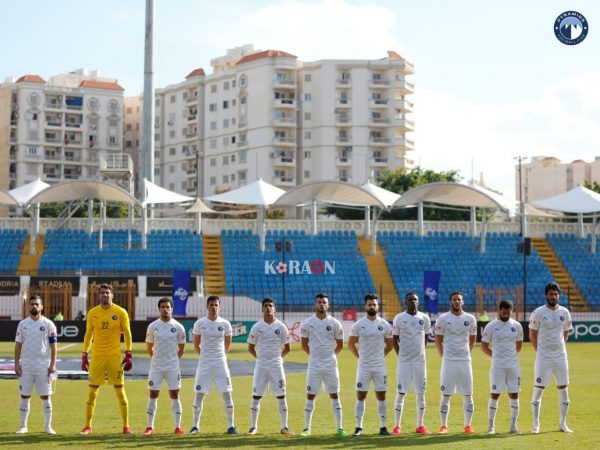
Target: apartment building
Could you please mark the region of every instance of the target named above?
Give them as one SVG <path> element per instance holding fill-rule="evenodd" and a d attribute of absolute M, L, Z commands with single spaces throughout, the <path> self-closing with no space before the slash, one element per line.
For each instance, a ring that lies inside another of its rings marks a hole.
<path fill-rule="evenodd" d="M 549 156 L 535 156 L 527 163 L 522 163 L 521 172 L 522 170 L 523 195 L 525 202 L 529 202 L 560 194 L 572 189 L 579 185 L 584 185 L 586 181 L 591 182 L 600 182 L 600 157 L 596 157 L 594 161 L 588 162 L 578 159 L 566 164 L 557 158 Z M 520 198 L 519 189 L 519 167 L 515 166 L 515 191 Z"/>
<path fill-rule="evenodd" d="M 140 149 L 141 149 L 142 129 L 143 122 L 142 118 L 143 98 L 142 94 L 134 97 L 124 97 L 124 103 L 123 126 L 123 152 L 130 156 L 134 169 L 133 173 L 134 181 L 134 192 L 140 194 L 140 178 L 142 165 Z"/>
<path fill-rule="evenodd" d="M 380 60 L 327 60 L 303 63 L 293 54 L 277 50 L 255 51 L 250 44 L 229 50 L 226 55 L 211 60 L 212 73 L 207 75 L 201 68 L 190 73 L 183 82 L 156 90 L 155 155 L 155 182 L 168 189 L 189 195 L 205 196 L 232 189 L 261 178 L 286 190 L 309 180 L 328 179 L 359 183 L 376 179 L 384 170 L 413 166 L 408 154 L 415 146 L 407 136 L 414 126 L 409 119 L 413 106 L 408 99 L 414 88 L 406 77 L 415 71 L 411 64 L 393 51 Z"/>
<path fill-rule="evenodd" d="M 113 155 L 122 153 L 123 125 L 123 88 L 113 79 L 99 77 L 97 72 L 80 69 L 73 72 L 56 75 L 46 81 L 40 75 L 24 75 L 15 81 L 7 80 L 0 85 L 0 166 L 2 171 L 0 185 L 8 190 L 23 185 L 39 177 L 47 183 L 83 178 L 96 178 L 98 171 L 100 155 Z"/>

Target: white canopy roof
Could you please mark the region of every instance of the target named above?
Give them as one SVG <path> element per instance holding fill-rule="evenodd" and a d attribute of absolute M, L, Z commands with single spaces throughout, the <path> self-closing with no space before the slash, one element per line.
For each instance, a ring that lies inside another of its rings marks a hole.
<path fill-rule="evenodd" d="M 297 206 L 309 203 L 314 200 L 335 204 L 358 206 L 377 206 L 385 209 L 387 206 L 385 202 L 372 193 L 359 187 L 347 183 L 334 181 L 314 181 L 297 186 L 291 189 L 278 199 L 275 206 Z"/>
<path fill-rule="evenodd" d="M 197 198 L 190 208 L 186 209 L 186 212 L 191 213 L 217 213 L 217 211 L 215 211 L 204 204 L 201 199 Z"/>
<path fill-rule="evenodd" d="M 10 192 L 5 191 L 4 189 L 0 188 L 0 205 L 18 206 L 19 205 L 19 201 L 12 196 Z"/>
<path fill-rule="evenodd" d="M 530 203 L 536 208 L 560 211 L 570 213 L 591 213 L 600 211 L 600 194 L 593 191 L 582 186 L 578 186 L 567 192 L 555 196 L 540 200 Z"/>
<path fill-rule="evenodd" d="M 187 196 L 168 190 L 157 185 L 144 178 L 144 184 L 146 191 L 146 195 L 145 199 L 142 203 L 143 206 L 150 204 L 180 203 L 193 201 L 195 198 Z"/>
<path fill-rule="evenodd" d="M 388 190 L 382 188 L 368 181 L 360 187 L 370 193 L 377 198 L 384 204 L 389 207 L 395 203 L 401 196 L 398 194 Z"/>
<path fill-rule="evenodd" d="M 50 186 L 33 196 L 26 204 L 54 202 L 65 202 L 80 199 L 92 198 L 105 201 L 123 202 L 134 205 L 139 204 L 137 200 L 126 191 L 120 187 L 104 181 L 96 180 L 74 180 L 60 183 Z"/>
<path fill-rule="evenodd" d="M 37 179 L 31 182 L 24 185 L 11 190 L 10 193 L 21 205 L 28 203 L 29 200 L 37 194 L 50 186 L 50 184 L 43 182 L 41 178 L 37 178 Z"/>
<path fill-rule="evenodd" d="M 394 203 L 394 206 L 406 206 L 426 202 L 438 203 L 455 206 L 487 208 L 498 208 L 506 210 L 514 210 L 514 204 L 511 209 L 511 202 L 501 195 L 477 185 L 467 185 L 459 183 L 445 182 L 439 182 L 419 186 L 404 193 L 400 199 Z"/>
<path fill-rule="evenodd" d="M 285 191 L 260 179 L 259 180 L 231 191 L 207 197 L 204 200 L 215 202 L 249 205 L 269 206 L 275 203 L 278 198 L 285 194 Z"/>

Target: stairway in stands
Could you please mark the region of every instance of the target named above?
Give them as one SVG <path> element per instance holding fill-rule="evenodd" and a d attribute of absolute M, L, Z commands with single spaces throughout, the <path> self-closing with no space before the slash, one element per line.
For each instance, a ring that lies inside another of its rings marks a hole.
<path fill-rule="evenodd" d="M 40 234 L 34 243 L 35 250 L 36 250 L 35 254 L 29 254 L 30 246 L 30 239 L 28 234 L 22 252 L 17 269 L 17 275 L 38 275 L 40 262 L 45 244 L 45 236 Z"/>
<path fill-rule="evenodd" d="M 224 260 L 222 248 L 222 244 L 220 235 L 214 236 L 209 236 L 203 235 L 203 242 L 204 268 L 204 290 L 207 295 L 226 295 L 226 290 Z"/>
<path fill-rule="evenodd" d="M 388 320 L 392 320 L 396 314 L 402 311 L 401 302 L 397 293 L 387 265 L 384 258 L 381 247 L 377 243 L 377 254 L 373 256 L 370 255 L 371 243 L 369 239 L 359 238 L 359 248 L 366 261 L 368 269 L 383 307 L 382 316 Z"/>
<path fill-rule="evenodd" d="M 553 276 L 554 280 L 558 283 L 561 288 L 563 295 L 569 295 L 570 309 L 574 312 L 586 312 L 590 310 L 587 302 L 583 297 L 568 271 L 558 257 L 551 246 L 545 238 L 532 238 L 532 242 L 546 265 Z"/>

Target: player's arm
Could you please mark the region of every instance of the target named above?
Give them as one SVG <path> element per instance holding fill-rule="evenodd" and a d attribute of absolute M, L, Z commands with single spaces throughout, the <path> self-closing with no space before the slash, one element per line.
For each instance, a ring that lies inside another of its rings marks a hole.
<path fill-rule="evenodd" d="M 185 343 L 181 343 L 179 344 L 178 345 L 178 350 L 177 354 L 179 359 L 181 359 L 184 353 L 185 345 Z"/>
<path fill-rule="evenodd" d="M 291 351 L 291 347 L 289 342 L 284 344 L 283 349 L 281 353 L 281 357 L 283 358 L 284 357 Z"/>
<path fill-rule="evenodd" d="M 15 342 L 15 358 L 14 368 L 15 374 L 19 377 L 20 377 L 22 372 L 20 364 L 20 357 L 22 349 L 22 343 L 20 342 Z"/>
<path fill-rule="evenodd" d="M 230 334 L 231 335 L 226 335 L 224 341 L 224 347 L 226 355 L 229 351 L 231 346 L 232 339 L 232 335 Z"/>
<path fill-rule="evenodd" d="M 344 342 L 343 339 L 336 339 L 336 346 L 334 351 L 336 355 L 340 353 L 343 349 Z"/>
<path fill-rule="evenodd" d="M 400 342 L 399 344 L 400 336 L 398 335 L 393 335 L 393 347 L 396 354 L 399 354 Z"/>
<path fill-rule="evenodd" d="M 529 337 L 531 344 L 535 351 L 537 351 L 538 345 L 538 339 L 537 341 L 538 335 L 538 330 L 530 328 L 529 329 Z"/>
<path fill-rule="evenodd" d="M 395 340 L 391 337 L 385 339 L 385 343 L 384 356 L 388 354 L 393 348 L 394 350 L 394 342 Z"/>
<path fill-rule="evenodd" d="M 489 342 L 486 342 L 482 340 L 481 343 L 481 348 L 482 352 L 490 357 L 492 357 L 493 353 L 492 354 L 492 349 L 490 349 L 490 345 Z"/>
<path fill-rule="evenodd" d="M 303 350 L 306 354 L 310 355 L 309 338 L 307 337 L 301 337 L 301 346 Z"/>
<path fill-rule="evenodd" d="M 476 341 L 476 335 L 470 335 L 469 340 L 469 351 L 472 352 L 474 348 Z"/>
<path fill-rule="evenodd" d="M 255 350 L 256 345 L 252 343 L 248 343 L 248 352 L 255 358 L 257 357 L 256 352 L 256 348 Z"/>
<path fill-rule="evenodd" d="M 359 358 L 359 351 L 356 345 L 358 341 L 358 337 L 353 335 L 352 334 L 349 338 L 348 343 L 348 347 L 351 353 L 357 358 Z"/>
<path fill-rule="evenodd" d="M 193 334 L 193 343 L 194 349 L 198 355 L 201 351 L 201 335 L 197 334 Z"/>
<path fill-rule="evenodd" d="M 132 335 L 131 333 L 129 317 L 126 311 L 124 311 L 123 316 L 121 322 L 121 326 L 123 333 L 126 352 L 132 352 Z"/>
<path fill-rule="evenodd" d="M 569 331 L 568 330 L 563 332 L 564 341 L 567 342 L 568 340 L 569 335 Z"/>
<path fill-rule="evenodd" d="M 153 357 L 153 348 L 154 344 L 151 342 L 146 342 L 146 348 L 147 352 L 150 357 Z"/>
<path fill-rule="evenodd" d="M 48 375 L 52 374 L 52 373 L 56 372 L 57 347 L 57 341 L 56 336 L 51 336 L 50 339 L 50 363 L 48 369 Z"/>
<path fill-rule="evenodd" d="M 516 343 L 516 351 L 517 353 L 521 351 L 523 343 L 523 341 L 521 340 L 517 340 Z"/>
<path fill-rule="evenodd" d="M 91 319 L 88 313 L 88 319 L 86 322 L 86 330 L 84 338 L 83 351 L 84 354 L 87 354 L 89 351 L 92 343 L 94 331 L 94 321 L 92 317 Z"/>
<path fill-rule="evenodd" d="M 442 356 L 443 358 L 444 349 L 443 342 L 444 340 L 444 336 L 439 334 L 436 334 L 435 339 L 435 344 L 437 351 L 441 358 Z"/>

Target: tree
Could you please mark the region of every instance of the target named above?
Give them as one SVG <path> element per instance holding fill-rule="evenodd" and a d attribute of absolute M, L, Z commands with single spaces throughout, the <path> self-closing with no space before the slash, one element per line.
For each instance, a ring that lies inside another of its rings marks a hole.
<path fill-rule="evenodd" d="M 72 202 L 68 203 L 42 203 L 40 206 L 40 217 L 60 217 L 64 209 L 77 207 L 77 202 Z M 127 204 L 121 202 L 113 203 L 106 204 L 106 214 L 107 218 L 124 218 L 128 217 Z M 88 217 L 88 207 L 87 202 L 79 205 L 75 211 L 71 213 L 69 217 L 82 218 Z M 100 213 L 99 208 L 99 203 L 95 200 L 92 216 L 95 217 L 99 217 Z"/>
<path fill-rule="evenodd" d="M 395 171 L 387 171 L 382 174 L 379 185 L 384 189 L 400 194 L 421 185 L 437 182 L 459 182 L 461 178 L 457 170 L 438 172 L 431 170 L 427 170 L 417 166 L 416 168 L 409 170 L 402 168 Z M 469 220 L 470 215 L 470 211 L 462 211 L 450 210 L 438 207 L 429 207 L 424 209 L 424 220 L 445 220 L 462 221 Z M 389 220 L 416 220 L 418 213 L 417 208 L 401 208 L 388 212 L 384 212 L 379 218 Z M 334 214 L 339 218 L 345 220 L 360 220 L 364 219 L 364 209 L 351 209 L 335 207 L 327 207 L 326 210 L 329 214 Z"/>

